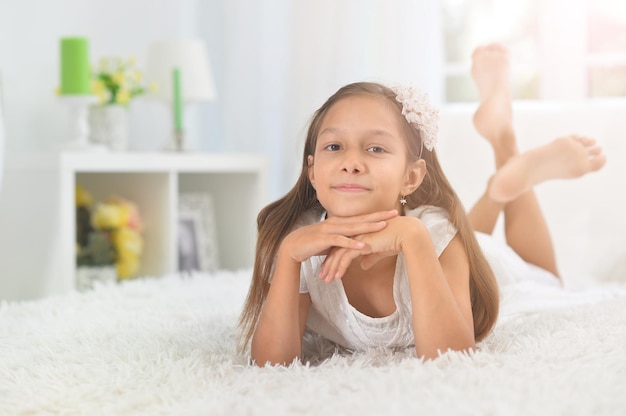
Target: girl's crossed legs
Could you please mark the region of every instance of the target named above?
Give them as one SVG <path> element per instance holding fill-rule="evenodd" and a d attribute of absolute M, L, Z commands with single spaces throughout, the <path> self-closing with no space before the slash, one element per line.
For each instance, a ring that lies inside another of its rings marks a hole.
<path fill-rule="evenodd" d="M 559 138 L 547 144 L 520 154 L 512 124 L 512 101 L 509 80 L 509 64 L 507 51 L 502 45 L 492 44 L 477 48 L 472 55 L 472 76 L 479 92 L 480 104 L 474 116 L 474 124 L 477 130 L 493 146 L 496 172 L 490 179 L 485 192 L 469 212 L 469 220 L 476 231 L 492 234 L 500 212 L 504 212 L 504 225 L 507 244 L 526 261 L 559 276 L 552 240 L 544 217 L 533 189 L 536 184 L 552 179 L 575 178 L 600 169 L 607 161 L 595 140 L 573 135 Z"/>

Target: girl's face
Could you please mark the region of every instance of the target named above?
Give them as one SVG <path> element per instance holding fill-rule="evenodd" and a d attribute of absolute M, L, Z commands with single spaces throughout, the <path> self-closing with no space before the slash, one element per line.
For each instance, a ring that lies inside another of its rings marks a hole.
<path fill-rule="evenodd" d="M 314 155 L 308 155 L 309 171 L 309 178 L 316 191 L 318 200 L 327 211 L 329 216 L 351 216 L 386 210 L 398 209 L 401 213 L 400 196 L 411 194 L 420 184 L 426 172 L 424 160 L 420 160 L 412 163 L 408 161 L 406 144 L 403 137 L 397 110 L 390 105 L 385 98 L 367 95 L 344 97 L 329 108 L 320 126 Z"/>

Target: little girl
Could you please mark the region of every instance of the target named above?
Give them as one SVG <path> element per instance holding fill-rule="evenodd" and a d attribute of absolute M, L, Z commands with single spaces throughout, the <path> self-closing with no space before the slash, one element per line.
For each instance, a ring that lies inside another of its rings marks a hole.
<path fill-rule="evenodd" d="M 303 335 L 306 328 L 346 348 L 356 350 L 378 347 L 402 348 L 414 346 L 417 356 L 431 358 L 446 350 L 470 350 L 491 331 L 498 314 L 498 289 L 493 272 L 479 247 L 474 230 L 490 233 L 500 212 L 504 210 L 508 243 L 522 258 L 556 274 L 552 250 L 540 251 L 551 244 L 531 187 L 553 177 L 572 177 L 601 167 L 602 158 L 589 139 L 571 137 L 560 139 L 545 147 L 519 156 L 512 129 L 506 50 L 493 44 L 475 51 L 473 73 L 482 101 L 474 119 L 477 128 L 493 145 L 498 169 L 485 194 L 468 215 L 445 177 L 436 155 L 437 112 L 429 106 L 425 96 L 414 88 L 390 88 L 374 83 L 355 83 L 339 89 L 314 115 L 307 134 L 300 177 L 288 195 L 264 208 L 258 216 L 259 232 L 253 278 L 241 319 L 245 346 L 251 340 L 251 358 L 258 364 L 287 364 L 301 357 Z M 527 226 L 537 227 L 539 234 L 530 235 Z M 552 158 L 564 153 L 555 167 Z"/>

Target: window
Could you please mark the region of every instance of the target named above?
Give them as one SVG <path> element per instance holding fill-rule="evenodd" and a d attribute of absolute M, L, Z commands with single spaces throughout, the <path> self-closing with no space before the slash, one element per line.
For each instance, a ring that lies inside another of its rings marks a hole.
<path fill-rule="evenodd" d="M 475 46 L 494 41 L 504 43 L 510 50 L 512 66 L 511 78 L 514 97 L 518 99 L 579 99 L 589 97 L 626 96 L 626 2 L 619 0 L 523 0 L 512 2 L 508 0 L 441 0 L 445 48 L 445 75 L 446 97 L 447 102 L 476 101 L 477 94 L 469 75 L 471 53 Z"/>
<path fill-rule="evenodd" d="M 588 60 L 590 89 L 589 95 L 594 97 L 605 96 L 626 96 L 626 3 L 622 0 L 595 0 L 588 3 L 589 22 L 589 53 Z"/>

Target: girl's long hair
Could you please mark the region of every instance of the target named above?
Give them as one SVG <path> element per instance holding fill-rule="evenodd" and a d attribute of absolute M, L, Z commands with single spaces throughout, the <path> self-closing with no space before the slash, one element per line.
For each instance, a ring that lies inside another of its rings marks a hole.
<path fill-rule="evenodd" d="M 375 83 L 361 82 L 344 86 L 328 99 L 314 114 L 310 123 L 303 152 L 301 172 L 296 184 L 285 196 L 262 209 L 257 218 L 258 234 L 252 281 L 240 319 L 240 325 L 242 329 L 242 349 L 247 346 L 252 337 L 269 289 L 269 281 L 275 259 L 281 242 L 305 212 L 313 208 L 322 209 L 308 176 L 308 155 L 314 155 L 319 128 L 330 107 L 339 100 L 353 95 L 370 95 L 388 98 L 389 104 L 396 107 L 404 130 L 410 161 L 417 161 L 420 157 L 426 161 L 427 172 L 422 183 L 412 194 L 407 196 L 407 209 L 413 209 L 423 205 L 431 205 L 443 208 L 447 213 L 451 222 L 456 228 L 468 256 L 470 273 L 470 293 L 474 326 L 475 341 L 479 341 L 485 337 L 494 326 L 498 314 L 499 302 L 499 292 L 493 272 L 482 253 L 466 215 L 463 205 L 446 178 L 437 158 L 435 150 L 422 152 L 422 144 L 419 131 L 407 122 L 401 114 L 402 104 L 396 101 L 394 92 L 385 86 Z"/>

